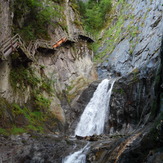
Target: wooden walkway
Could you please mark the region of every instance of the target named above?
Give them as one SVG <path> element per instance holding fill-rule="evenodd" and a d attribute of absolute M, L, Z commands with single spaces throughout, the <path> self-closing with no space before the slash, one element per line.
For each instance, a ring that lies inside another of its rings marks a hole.
<path fill-rule="evenodd" d="M 49 41 L 38 39 L 35 41 L 31 41 L 27 47 L 26 45 L 22 39 L 19 34 L 17 34 L 11 38 L 8 39 L 1 43 L 0 48 L 0 58 L 3 60 L 7 60 L 7 59 L 11 53 L 12 54 L 15 51 L 17 51 L 19 47 L 30 60 L 35 60 L 34 57 L 36 52 L 38 48 L 41 48 L 53 50 L 57 50 L 58 46 L 59 47 L 64 43 L 69 42 L 73 42 L 71 43 L 77 42 L 79 38 L 87 40 L 88 42 L 92 42 L 94 41 L 91 36 L 85 34 L 81 32 L 80 32 L 76 35 L 79 35 L 75 38 L 70 38 L 65 35 L 61 36 L 62 37 L 54 42 L 56 43 L 51 43 L 53 42 Z"/>
<path fill-rule="evenodd" d="M 32 58 L 30 57 L 30 53 L 28 52 L 26 47 L 22 39 L 21 38 L 17 33 L 14 37 L 10 38 L 3 42 L 2 43 L 0 49 L 1 55 L 1 59 L 3 60 L 7 60 L 8 56 L 13 52 L 17 50 L 17 48 L 21 48 L 22 51 L 26 54 L 28 58 Z"/>

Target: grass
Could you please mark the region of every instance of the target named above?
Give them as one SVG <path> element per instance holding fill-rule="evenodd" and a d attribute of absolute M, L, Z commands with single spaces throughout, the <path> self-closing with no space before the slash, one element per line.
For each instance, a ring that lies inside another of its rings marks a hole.
<path fill-rule="evenodd" d="M 29 67 L 27 67 L 22 64 L 16 66 L 15 67 L 14 65 L 10 72 L 10 81 L 11 85 L 15 92 L 19 91 L 20 92 L 26 90 L 26 89 L 28 86 L 34 91 L 39 90 L 47 92 L 51 97 L 52 95 L 55 91 L 53 87 L 55 80 L 50 79 L 45 76 L 45 75 L 41 77 L 35 74 L 35 69 L 33 69 Z"/>
<path fill-rule="evenodd" d="M 26 86 L 31 86 L 32 88 L 36 88 L 41 81 L 34 73 L 34 72 L 35 71 L 30 68 L 26 68 L 22 65 L 20 65 L 20 66 L 12 68 L 10 72 L 10 81 L 11 85 L 14 89 L 15 90 L 19 87 L 21 89 L 28 87 Z"/>
<path fill-rule="evenodd" d="M 11 134 L 15 135 L 23 133 L 26 131 L 25 129 L 16 127 L 15 125 L 11 130 L 10 129 Z"/>
<path fill-rule="evenodd" d="M 5 135 L 7 135 L 8 134 L 6 130 L 7 129 L 0 128 L 0 134 Z"/>
<path fill-rule="evenodd" d="M 36 131 L 42 133 L 46 131 L 47 130 L 47 126 L 52 125 L 51 128 L 56 126 L 54 125 L 56 125 L 58 121 L 55 115 L 51 114 L 51 113 L 48 108 L 50 104 L 50 100 L 47 99 L 42 96 L 39 96 L 39 101 L 38 99 L 36 103 L 35 99 L 33 102 L 35 103 L 35 107 L 29 108 L 25 106 L 21 106 L 15 103 L 8 103 L 4 98 L 0 98 L 0 122 L 1 126 L 0 130 L 0 134 L 4 135 L 19 134 L 26 132 L 28 133 L 29 132 Z M 32 104 L 33 103 L 29 104 L 32 105 Z M 50 122 L 50 124 L 47 123 Z"/>

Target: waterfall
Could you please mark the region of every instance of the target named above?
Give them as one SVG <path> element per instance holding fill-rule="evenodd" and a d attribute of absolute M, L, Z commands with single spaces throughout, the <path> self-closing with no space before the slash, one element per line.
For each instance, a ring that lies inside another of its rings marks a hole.
<path fill-rule="evenodd" d="M 85 109 L 75 130 L 75 135 L 84 137 L 87 136 L 98 135 L 102 134 L 104 130 L 104 126 L 107 119 L 109 110 L 108 111 L 111 94 L 111 93 L 115 80 L 111 79 L 110 80 L 106 79 L 104 79 L 98 86 L 96 90 L 93 95 L 93 96 L 88 104 Z M 66 157 L 63 161 L 63 163 L 85 163 L 86 161 L 86 156 L 85 152 L 89 149 L 88 144 L 85 147 L 78 151 L 73 153 Z"/>
<path fill-rule="evenodd" d="M 111 79 L 112 80 L 104 79 L 98 86 L 96 90 L 93 95 L 93 96 L 88 104 L 85 109 L 76 128 L 75 133 L 75 135 L 82 136 L 82 137 L 96 135 L 94 134 L 99 135 L 103 133 L 105 123 L 107 119 L 108 116 L 107 112 L 108 114 L 109 100 L 110 102 L 111 93 L 113 86 L 115 80 Z"/>
<path fill-rule="evenodd" d="M 73 153 L 73 154 L 68 155 L 62 162 L 63 163 L 85 163 L 86 157 L 87 156 L 83 153 L 85 152 L 90 148 L 88 146 L 89 142 L 85 147 L 78 151 Z"/>

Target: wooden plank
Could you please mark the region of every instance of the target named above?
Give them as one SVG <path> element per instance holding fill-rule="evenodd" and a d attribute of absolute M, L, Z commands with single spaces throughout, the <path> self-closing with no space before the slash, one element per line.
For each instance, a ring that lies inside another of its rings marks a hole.
<path fill-rule="evenodd" d="M 4 54 L 6 51 L 9 51 L 7 50 L 11 48 L 13 50 L 17 48 L 18 44 L 18 42 L 17 42 L 11 46 L 9 46 L 4 49 L 3 50 Z"/>
<path fill-rule="evenodd" d="M 12 52 L 12 48 L 9 49 L 5 52 L 4 52 L 3 56 L 6 60 L 7 58 Z"/>
<path fill-rule="evenodd" d="M 18 34 L 17 34 L 11 38 L 9 38 L 6 40 L 2 42 L 1 46 L 3 46 L 7 43 L 17 38 L 18 36 Z"/>
<path fill-rule="evenodd" d="M 10 48 L 16 48 L 18 46 L 18 42 L 13 43 L 15 44 L 11 44 L 7 46 L 4 48 L 3 49 L 4 52 Z"/>

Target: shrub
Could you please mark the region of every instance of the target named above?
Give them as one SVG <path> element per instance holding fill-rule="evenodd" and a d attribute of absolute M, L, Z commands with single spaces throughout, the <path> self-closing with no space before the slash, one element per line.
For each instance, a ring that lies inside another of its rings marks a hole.
<path fill-rule="evenodd" d="M 61 9 L 61 5 L 59 5 L 57 0 L 51 0 L 44 2 L 43 2 L 39 0 L 15 0 L 14 5 L 14 25 L 15 23 L 16 32 L 17 32 L 22 35 L 25 40 L 28 41 L 33 40 L 37 38 L 48 38 L 48 32 L 47 28 L 50 23 L 52 22 L 51 19 L 54 18 L 59 18 L 61 14 L 60 13 Z"/>
<path fill-rule="evenodd" d="M 41 82 L 39 78 L 36 76 L 31 68 L 26 68 L 22 65 L 19 66 L 14 68 L 13 68 L 10 73 L 10 81 L 12 86 L 16 91 L 16 89 L 19 85 L 20 88 L 23 88 L 29 85 L 30 86 L 33 88 L 39 86 L 37 85 Z"/>
<path fill-rule="evenodd" d="M 85 3 L 81 1 L 78 2 L 80 14 L 82 15 L 83 24 L 85 25 L 85 29 L 90 32 L 94 33 L 95 32 L 104 26 L 104 24 L 107 19 L 106 17 L 107 13 L 109 13 L 111 9 L 111 0 L 102 0 L 98 1 L 92 0 L 90 0 L 86 3 Z"/>

